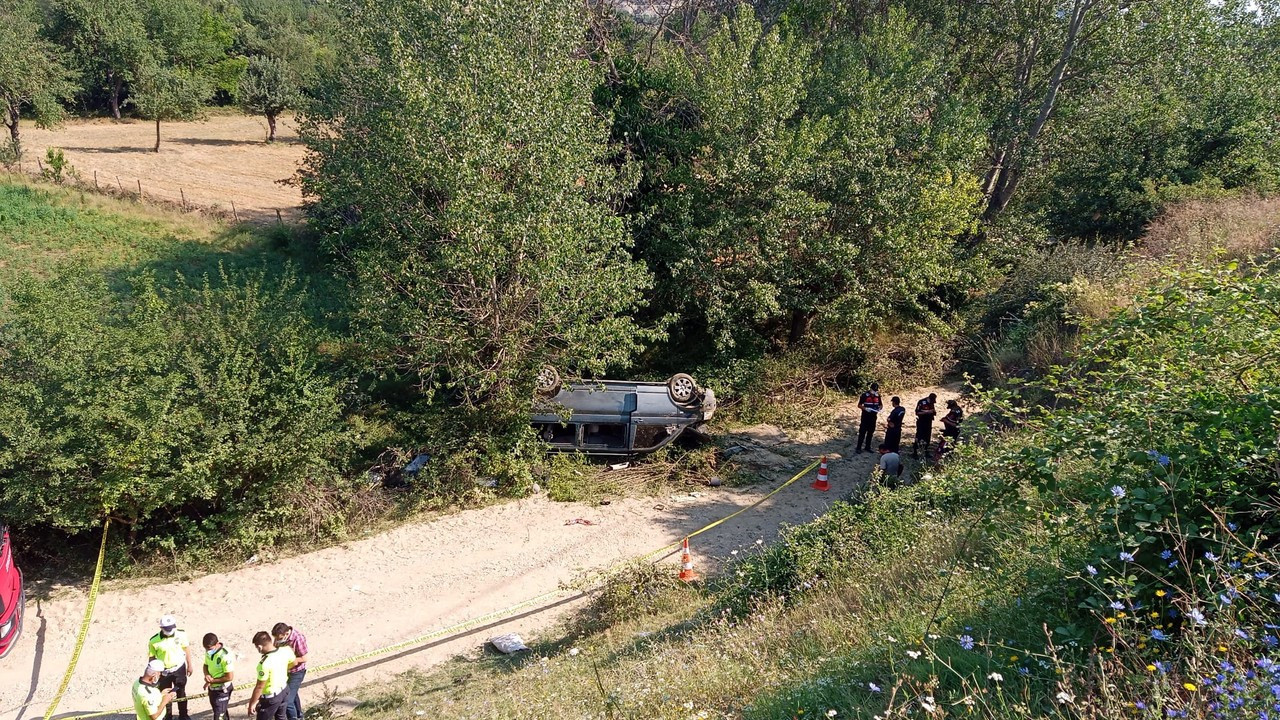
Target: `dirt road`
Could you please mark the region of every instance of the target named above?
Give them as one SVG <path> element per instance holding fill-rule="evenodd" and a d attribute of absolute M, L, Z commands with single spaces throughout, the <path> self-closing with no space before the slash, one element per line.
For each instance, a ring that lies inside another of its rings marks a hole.
<path fill-rule="evenodd" d="M 274 222 L 277 208 L 286 219 L 297 216 L 302 200 L 299 187 L 280 183 L 293 176 L 303 155 L 291 115 L 279 119 L 276 143 L 265 144 L 266 126 L 264 118 L 229 115 L 196 122 L 162 122 L 160 153 L 151 152 L 155 141 L 154 123 L 130 120 L 119 122 L 105 119 L 69 122 L 56 129 L 23 128 L 23 142 L 27 151 L 25 168 L 33 172 L 49 147 L 60 148 L 83 181 L 92 185 L 96 170 L 99 183 L 129 194 L 136 192 L 140 180 L 145 197 L 193 205 L 231 212 L 233 202 L 240 219 Z"/>
<path fill-rule="evenodd" d="M 463 512 L 270 564 L 247 566 L 233 572 L 141 588 L 107 589 L 100 597 L 78 670 L 60 707 L 58 718 L 129 706 L 129 687 L 145 662 L 146 643 L 160 615 L 172 612 L 197 644 L 204 632 L 217 632 L 242 659 L 240 680 L 249 678 L 256 656 L 248 640 L 254 632 L 285 620 L 308 635 L 315 666 L 391 644 L 522 602 L 596 569 L 654 550 L 759 499 L 779 484 L 777 479 L 744 489 L 706 489 L 698 494 L 616 500 L 606 506 L 554 502 L 538 497 Z M 822 453 L 830 455 L 831 493 L 812 491 L 807 477 L 754 509 L 696 539 L 692 545 L 700 570 L 708 570 L 736 549 L 773 539 L 781 525 L 805 522 L 822 513 L 868 475 L 876 455 L 850 455 L 856 408 L 845 406 L 832 427 L 802 432 L 770 449 L 791 461 L 791 473 Z M 64 589 L 45 602 L 29 602 L 24 636 L 12 654 L 0 663 L 0 720 L 41 717 L 70 658 L 85 599 L 84 589 Z M 583 600 L 570 598 L 531 608 L 515 618 L 422 647 L 308 677 L 303 692 L 304 705 L 315 701 L 328 688 L 341 692 L 410 668 L 421 668 L 479 647 L 488 637 L 513 630 L 529 637 L 550 627 Z M 923 388 L 901 393 L 907 406 L 932 389 L 944 400 L 956 395 L 953 389 Z M 191 713 L 208 716 L 207 700 L 192 701 Z M 236 692 L 241 714 L 247 691 Z M 910 444 L 912 423 L 908 421 L 904 441 Z M 579 517 L 595 524 L 565 524 Z M 790 474 L 780 467 L 771 477 Z"/>

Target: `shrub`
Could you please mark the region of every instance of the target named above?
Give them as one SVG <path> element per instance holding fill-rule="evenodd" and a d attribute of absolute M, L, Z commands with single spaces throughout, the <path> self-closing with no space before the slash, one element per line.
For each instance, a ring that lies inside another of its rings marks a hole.
<path fill-rule="evenodd" d="M 152 547 L 212 540 L 240 547 L 275 541 L 300 530 L 293 521 L 321 514 L 305 524 L 312 532 L 341 529 L 326 517 L 342 511 L 333 493 L 344 489 L 335 467 L 344 460 L 349 446 L 339 399 L 343 385 L 324 374 L 315 351 L 319 335 L 302 310 L 302 292 L 290 271 L 270 278 L 261 273 L 221 276 L 194 286 L 181 279 L 171 288 L 146 279 L 133 281 L 123 298 L 112 291 L 103 277 L 87 271 L 69 271 L 46 281 L 27 278 L 17 282 L 0 336 L 0 392 L 6 399 L 6 412 L 0 415 L 0 498 L 15 524 L 50 526 L 72 532 L 94 527 L 107 515 L 128 529 L 131 540 L 150 538 Z"/>

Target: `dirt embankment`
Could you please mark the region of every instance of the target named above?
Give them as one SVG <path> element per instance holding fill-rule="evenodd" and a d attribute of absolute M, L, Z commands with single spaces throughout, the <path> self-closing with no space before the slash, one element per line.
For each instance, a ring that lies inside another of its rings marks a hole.
<path fill-rule="evenodd" d="M 781 526 L 812 520 L 869 476 L 876 454 L 850 455 L 856 430 L 856 409 L 851 403 L 840 409 L 835 426 L 788 434 L 761 427 L 753 431 L 768 448 L 752 448 L 768 481 L 749 488 L 711 489 L 665 497 L 620 499 L 598 507 L 537 497 L 459 513 L 289 559 L 182 582 L 156 582 L 144 587 L 106 588 L 101 595 L 80 664 L 57 714 L 64 716 L 129 706 L 129 687 L 146 660 L 146 644 L 161 614 L 173 613 L 197 644 L 205 632 L 216 632 L 242 659 L 239 680 L 249 679 L 256 657 L 249 640 L 254 632 L 284 620 L 309 635 L 312 665 L 318 666 L 499 610 L 555 589 L 585 573 L 654 550 L 758 500 L 786 477 L 823 453 L 830 458 L 831 493 L 812 491 L 806 477 L 759 506 L 695 539 L 693 549 L 699 571 L 711 570 L 736 550 L 774 539 Z M 57 589 L 49 600 L 29 601 L 24 635 L 11 655 L 0 663 L 0 720 L 39 717 L 54 694 L 70 657 L 85 602 L 84 588 Z M 572 596 L 529 608 L 513 618 L 419 647 L 307 677 L 303 703 L 314 703 L 328 688 L 343 691 L 410 668 L 426 667 L 457 654 L 473 651 L 494 634 L 512 631 L 531 636 L 547 629 L 583 600 Z M 919 388 L 900 393 L 907 407 L 932 390 L 943 400 L 956 396 L 955 388 Z M 207 700 L 195 700 L 191 712 L 208 714 Z M 903 445 L 911 444 L 913 423 L 908 421 Z M 249 693 L 237 691 L 238 715 Z M 570 523 L 580 517 L 594 524 Z"/>

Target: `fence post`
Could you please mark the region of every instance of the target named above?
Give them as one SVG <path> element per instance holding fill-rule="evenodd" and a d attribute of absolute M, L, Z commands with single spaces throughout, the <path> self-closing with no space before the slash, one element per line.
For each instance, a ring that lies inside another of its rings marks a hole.
<path fill-rule="evenodd" d="M 124 195 L 123 186 L 121 179 L 119 175 L 117 175 L 117 180 L 119 189 L 123 198 Z"/>
<path fill-rule="evenodd" d="M 98 171 L 94 169 L 94 176 L 95 190 L 100 190 L 98 179 Z"/>
<path fill-rule="evenodd" d="M 231 200 L 231 206 L 233 211 L 233 215 L 234 221 L 238 223 L 239 221 L 238 217 L 238 213 L 235 205 L 234 200 Z"/>
<path fill-rule="evenodd" d="M 139 203 L 142 199 L 143 195 L 142 187 L 140 179 L 137 180 L 138 192 L 138 197 Z"/>
<path fill-rule="evenodd" d="M 280 209 L 276 209 L 276 213 L 278 222 L 278 225 L 283 225 L 283 222 L 281 213 Z"/>

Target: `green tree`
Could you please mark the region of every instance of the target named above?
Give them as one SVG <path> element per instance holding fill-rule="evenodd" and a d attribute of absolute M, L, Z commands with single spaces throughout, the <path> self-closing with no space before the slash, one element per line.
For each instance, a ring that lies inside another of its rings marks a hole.
<path fill-rule="evenodd" d="M 99 83 L 106 89 L 110 111 L 115 119 L 119 119 L 126 86 L 133 81 L 136 70 L 147 62 L 149 56 L 146 32 L 141 11 L 133 0 L 56 0 L 54 7 L 54 25 L 56 34 L 61 44 L 71 49 L 76 65 L 87 81 Z"/>
<path fill-rule="evenodd" d="M 161 121 L 190 120 L 199 117 L 204 109 L 204 103 L 213 91 L 207 79 L 185 69 L 149 65 L 139 71 L 131 101 L 142 118 L 155 121 L 156 138 L 153 152 L 159 152 L 161 141 Z"/>
<path fill-rule="evenodd" d="M 816 47 L 785 28 L 765 30 L 751 9 L 743 5 L 697 49 L 668 48 L 649 77 L 635 148 L 645 159 L 639 250 L 658 276 L 662 308 L 681 315 L 679 338 L 705 348 L 708 334 L 719 352 L 732 357 L 758 357 L 772 349 L 804 342 L 820 324 L 826 335 L 863 342 L 872 320 L 918 310 L 920 295 L 950 277 L 952 241 L 972 230 L 977 185 L 969 171 L 979 136 L 970 112 L 941 97 L 946 76 L 924 38 L 914 37 L 907 18 L 897 13 L 862 38 L 842 40 L 840 47 Z"/>
<path fill-rule="evenodd" d="M 292 275 L 225 274 L 213 281 L 164 288 L 149 280 L 135 281 L 123 297 L 111 289 L 101 273 L 73 269 L 46 281 L 27 277 L 13 284 L 0 334 L 0 390 L 6 399 L 0 422 L 0 502 L 15 519 L 75 531 L 93 528 L 107 514 L 130 530 L 135 539 L 183 524 L 204 530 L 231 529 L 218 538 L 245 537 L 267 511 L 275 525 L 298 510 L 285 499 L 332 487 L 347 444 L 339 400 L 341 386 L 322 373 L 314 350 L 320 337 L 301 307 L 303 295 Z"/>
<path fill-rule="evenodd" d="M 301 98 L 294 77 L 281 59 L 262 56 L 250 57 L 246 72 L 240 81 L 238 91 L 238 100 L 244 112 L 262 115 L 266 117 L 269 129 L 267 142 L 273 142 L 276 134 L 276 122 L 278 115 L 285 111 L 296 107 Z"/>
<path fill-rule="evenodd" d="M 0 6 L 0 114 L 9 133 L 9 142 L 13 156 L 21 156 L 21 147 L 19 123 L 24 112 L 28 113 L 41 128 L 55 125 L 63 120 L 66 114 L 63 104 L 75 94 L 74 76 L 64 64 L 59 48 L 42 37 L 34 8 L 25 4 L 14 3 Z"/>
<path fill-rule="evenodd" d="M 350 57 L 320 93 L 301 130 L 309 152 L 301 175 L 311 218 L 350 263 L 357 303 L 356 321 L 367 348 L 382 366 L 404 372 L 436 399 L 449 398 L 461 417 L 469 407 L 480 411 L 461 434 L 497 435 L 526 429 L 535 372 L 546 361 L 584 373 L 625 363 L 637 348 L 638 328 L 628 316 L 651 281 L 642 266 L 630 261 L 623 223 L 610 205 L 631 186 L 625 175 L 605 162 L 614 157 L 605 121 L 591 102 L 598 74 L 578 53 L 585 29 L 580 7 L 552 0 L 447 0 L 427 6 L 408 0 L 348 0 L 338 10 L 346 21 L 340 43 Z"/>

